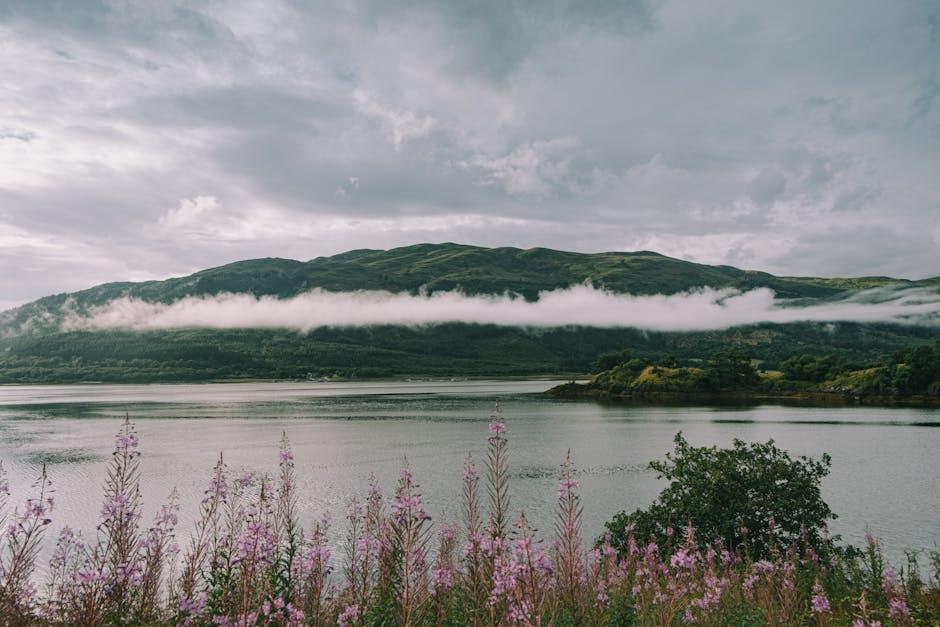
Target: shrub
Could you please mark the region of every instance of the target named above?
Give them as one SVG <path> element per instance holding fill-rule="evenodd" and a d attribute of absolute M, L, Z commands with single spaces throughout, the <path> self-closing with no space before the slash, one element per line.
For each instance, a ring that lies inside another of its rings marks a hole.
<path fill-rule="evenodd" d="M 749 444 L 736 439 L 731 448 L 692 447 L 679 432 L 674 439 L 675 451 L 666 454 L 666 460 L 650 462 L 649 466 L 670 483 L 648 509 L 639 509 L 631 514 L 622 512 L 606 524 L 617 550 L 624 551 L 628 527 L 633 529 L 639 539 L 658 543 L 662 547 L 673 546 L 684 541 L 687 526 L 694 526 L 700 544 L 707 544 L 717 539 L 730 548 L 745 547 L 753 557 L 760 559 L 768 556 L 774 542 L 784 546 L 797 541 L 806 541 L 817 551 L 827 554 L 831 551 L 833 541 L 825 535 L 826 522 L 836 517 L 820 496 L 820 480 L 828 474 L 831 461 L 827 454 L 818 460 L 802 457 L 794 460 L 772 442 Z"/>

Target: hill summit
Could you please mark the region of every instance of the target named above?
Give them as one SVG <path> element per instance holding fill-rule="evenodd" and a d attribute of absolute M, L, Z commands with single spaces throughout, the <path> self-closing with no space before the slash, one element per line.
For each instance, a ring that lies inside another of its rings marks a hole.
<path fill-rule="evenodd" d="M 242 261 L 163 281 L 108 283 L 77 292 L 46 297 L 0 315 L 0 382 L 78 380 L 145 380 L 413 375 L 520 375 L 585 372 L 600 352 L 626 350 L 647 355 L 667 353 L 690 357 L 729 343 L 749 346 L 757 358 L 773 361 L 801 350 L 808 344 L 827 347 L 855 358 L 874 357 L 899 347 L 932 341 L 935 329 L 884 325 L 763 324 L 720 331 L 688 333 L 651 333 L 630 329 L 563 328 L 538 330 L 455 323 L 414 328 L 400 327 L 320 328 L 304 334 L 278 329 L 176 329 L 146 332 L 62 330 L 63 315 L 79 315 L 123 297 L 167 305 L 186 297 L 238 293 L 286 299 L 317 289 L 335 292 L 374 290 L 414 294 L 458 291 L 464 295 L 514 294 L 532 302 L 543 292 L 588 283 L 610 292 L 635 295 L 676 294 L 700 288 L 770 289 L 784 299 L 830 299 L 859 290 L 893 285 L 936 288 L 940 280 L 913 281 L 886 277 L 834 278 L 784 277 L 731 267 L 698 264 L 647 251 L 631 252 L 574 253 L 543 248 L 489 248 L 450 244 L 422 244 L 388 250 L 356 250 L 306 261 L 272 258 Z"/>

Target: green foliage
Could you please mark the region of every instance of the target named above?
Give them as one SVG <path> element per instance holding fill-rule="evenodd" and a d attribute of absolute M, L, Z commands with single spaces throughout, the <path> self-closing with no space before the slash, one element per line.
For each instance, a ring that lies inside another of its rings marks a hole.
<path fill-rule="evenodd" d="M 846 360 L 868 362 L 902 345 L 920 345 L 935 333 L 933 329 L 871 325 L 840 325 L 836 331 L 827 331 L 820 325 L 802 324 L 752 327 L 693 333 L 646 333 L 631 329 L 565 328 L 536 330 L 484 325 L 451 324 L 420 327 L 321 328 L 305 334 L 284 330 L 211 330 L 189 329 L 147 332 L 71 332 L 0 340 L 0 383 L 24 383 L 94 381 L 133 382 L 186 380 L 301 379 L 308 376 L 356 378 L 406 376 L 526 376 L 546 374 L 562 375 L 589 372 L 598 354 L 625 346 L 636 359 L 630 367 L 632 381 L 643 367 L 671 354 L 683 361 L 705 358 L 729 346 L 745 350 L 755 359 L 778 360 L 795 350 L 824 347 Z"/>
<path fill-rule="evenodd" d="M 734 349 L 720 351 L 714 355 L 704 370 L 703 383 L 708 389 L 717 390 L 737 390 L 753 388 L 759 383 L 760 379 L 757 371 L 752 364 L 750 357 Z"/>
<path fill-rule="evenodd" d="M 808 354 L 798 355 L 783 361 L 780 367 L 786 379 L 800 381 L 820 382 L 829 379 L 838 372 L 838 358 L 834 355 L 829 355 L 822 357 Z"/>
<path fill-rule="evenodd" d="M 630 353 L 625 349 L 620 351 L 603 353 L 597 357 L 593 365 L 592 373 L 596 374 L 602 372 L 612 369 L 621 364 L 630 360 Z"/>
<path fill-rule="evenodd" d="M 836 378 L 837 385 L 851 388 L 854 392 L 862 394 L 874 394 L 891 397 L 917 395 L 940 396 L 940 341 L 932 348 L 924 345 L 911 349 L 896 350 L 888 362 L 863 371 L 864 376 L 855 376 L 850 372 Z"/>
<path fill-rule="evenodd" d="M 831 551 L 833 540 L 825 537 L 824 528 L 827 522 L 836 517 L 820 495 L 820 480 L 829 473 L 831 459 L 827 454 L 818 460 L 805 457 L 792 459 L 788 453 L 776 447 L 773 441 L 750 444 L 735 439 L 732 448 L 692 447 L 679 432 L 674 439 L 675 450 L 667 454 L 665 460 L 651 462 L 649 467 L 670 483 L 648 509 L 637 510 L 630 514 L 621 512 L 606 524 L 615 547 L 622 551 L 627 540 L 626 526 L 631 525 L 638 540 L 655 542 L 661 547 L 678 546 L 685 540 L 686 528 L 690 524 L 696 528 L 696 540 L 703 546 L 718 538 L 728 548 L 746 547 L 752 557 L 759 559 L 769 555 L 774 541 L 784 545 L 805 540 L 820 553 Z M 775 533 L 767 534 L 772 521 Z"/>

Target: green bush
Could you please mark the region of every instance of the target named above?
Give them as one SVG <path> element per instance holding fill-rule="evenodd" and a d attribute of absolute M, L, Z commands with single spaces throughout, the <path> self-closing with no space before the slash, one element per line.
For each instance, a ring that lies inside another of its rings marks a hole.
<path fill-rule="evenodd" d="M 653 541 L 663 548 L 684 541 L 688 525 L 695 527 L 697 540 L 702 546 L 719 538 L 727 548 L 736 549 L 744 545 L 755 560 L 768 556 L 774 543 L 785 545 L 805 540 L 822 555 L 829 554 L 835 542 L 824 532 L 827 521 L 837 518 L 820 495 L 820 480 L 829 473 L 831 458 L 824 454 L 819 460 L 806 457 L 794 458 L 771 442 L 750 444 L 736 439 L 731 448 L 692 447 L 679 432 L 674 438 L 675 450 L 666 454 L 665 460 L 650 462 L 650 467 L 670 483 L 648 509 L 617 514 L 606 526 L 618 551 L 624 550 L 628 535 L 626 528 L 631 525 L 636 538 L 644 542 Z"/>

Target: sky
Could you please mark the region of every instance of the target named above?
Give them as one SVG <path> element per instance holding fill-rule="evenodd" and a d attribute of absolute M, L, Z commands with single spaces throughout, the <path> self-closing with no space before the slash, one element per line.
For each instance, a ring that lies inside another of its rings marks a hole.
<path fill-rule="evenodd" d="M 427 241 L 592 251 L 644 249 L 703 263 L 720 263 L 790 275 L 886 275 L 917 279 L 940 273 L 940 0 L 836 0 L 818 1 L 692 0 L 342 0 L 334 1 L 0 0 L 0 310 L 47 295 L 110 281 L 165 278 L 241 259 L 270 256 L 307 259 L 355 248 L 387 248 Z"/>

